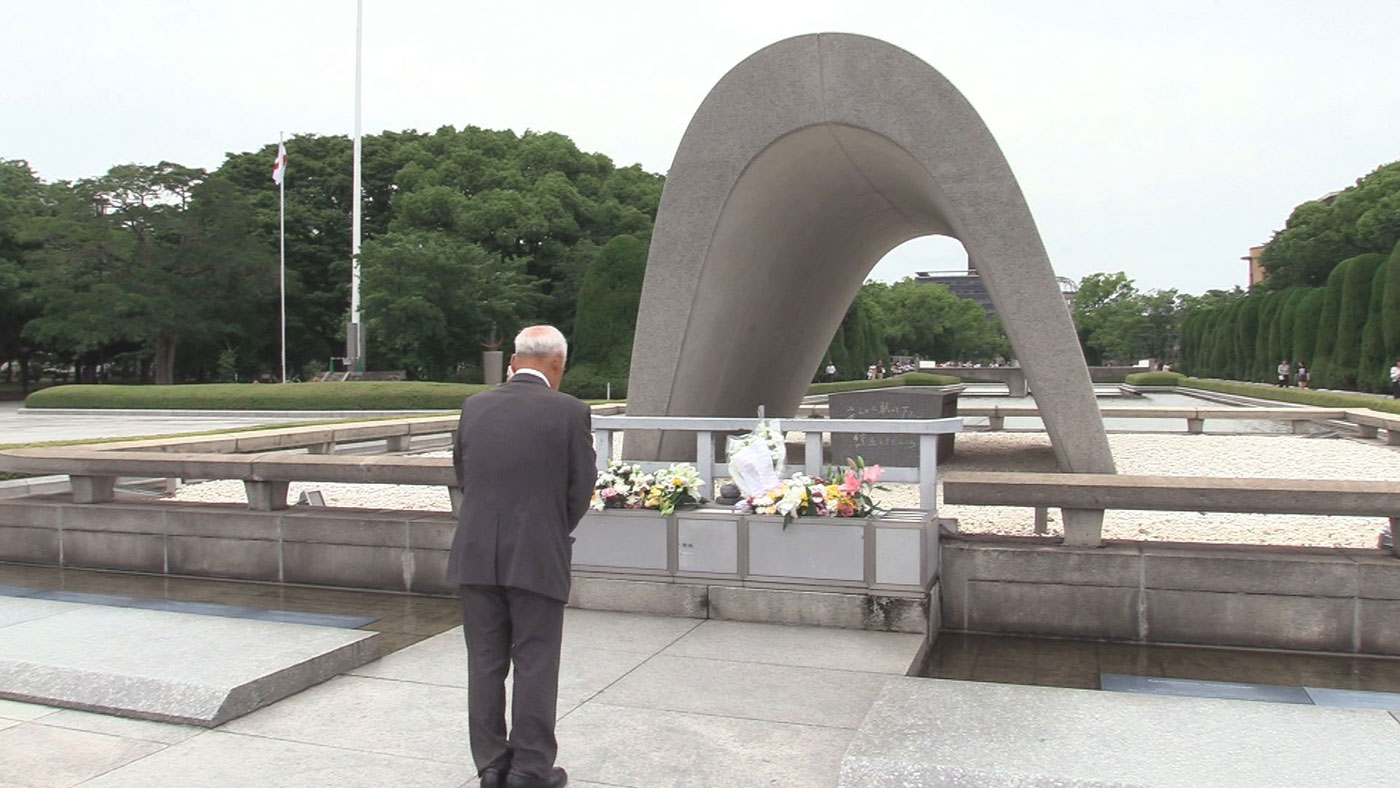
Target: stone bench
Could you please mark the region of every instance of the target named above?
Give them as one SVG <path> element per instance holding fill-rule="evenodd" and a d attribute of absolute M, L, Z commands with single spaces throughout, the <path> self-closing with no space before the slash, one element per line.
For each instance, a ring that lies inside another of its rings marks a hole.
<path fill-rule="evenodd" d="M 98 503 L 112 500 L 117 477 L 150 477 L 219 479 L 238 479 L 244 482 L 250 508 L 263 511 L 287 508 L 286 493 L 291 481 L 427 485 L 453 487 L 455 480 L 451 460 L 444 458 L 402 457 L 294 456 L 278 453 L 243 455 L 84 449 L 65 447 L 0 451 L 0 470 L 22 473 L 70 475 L 75 503 Z"/>
<path fill-rule="evenodd" d="M 1360 437 L 1365 438 L 1376 438 L 1378 429 L 1384 429 L 1387 434 L 1387 445 L 1400 445 L 1400 415 L 1387 414 L 1369 409 L 1348 409 L 1346 413 L 1346 420 L 1357 425 Z"/>
<path fill-rule="evenodd" d="M 1214 408 L 1150 407 L 1146 408 L 1105 408 L 1100 411 L 1104 418 L 1154 418 L 1186 420 L 1188 434 L 1203 434 L 1205 419 L 1288 421 L 1294 434 L 1304 434 L 1313 421 L 1348 419 L 1349 410 L 1302 407 L 1290 408 Z M 1003 430 L 1007 417 L 1040 417 L 1039 409 L 1032 406 L 1005 406 L 977 407 L 959 407 L 957 415 L 961 417 L 988 417 L 990 430 Z"/>
<path fill-rule="evenodd" d="M 1389 517 L 1393 537 L 1400 528 L 1400 482 L 1297 479 L 1188 477 L 1093 474 L 1006 473 L 948 473 L 943 480 L 943 502 L 951 504 L 1036 507 L 1038 530 L 1043 520 L 1043 510 L 1050 507 L 1074 510 L 1101 510 L 1112 509 Z M 1080 544 L 1098 543 L 1096 538 Z"/>
<path fill-rule="evenodd" d="M 315 454 L 326 454 L 337 444 L 383 440 L 387 442 L 389 451 L 406 451 L 412 437 L 420 435 L 445 434 L 456 430 L 458 416 L 432 416 L 428 417 L 382 420 L 353 423 L 291 427 L 214 435 L 177 437 L 115 442 L 90 446 L 92 451 L 143 451 L 150 452 L 249 453 L 304 448 Z"/>

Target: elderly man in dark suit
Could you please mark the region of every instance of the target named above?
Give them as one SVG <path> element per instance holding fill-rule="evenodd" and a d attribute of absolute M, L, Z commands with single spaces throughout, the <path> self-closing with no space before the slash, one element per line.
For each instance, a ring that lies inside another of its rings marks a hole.
<path fill-rule="evenodd" d="M 596 476 L 589 406 L 558 390 L 567 352 L 566 340 L 554 326 L 533 326 L 519 332 L 510 362 L 514 374 L 501 386 L 472 396 L 464 402 L 454 449 L 454 467 L 462 493 L 457 528 L 448 564 L 448 580 L 458 585 L 468 654 L 470 743 L 482 788 L 558 788 L 568 783 L 564 770 L 556 766 L 555 722 L 564 607 L 570 593 L 571 533 L 586 512 Z M 514 674 L 511 729 L 507 736 L 505 678 L 513 662 Z"/>

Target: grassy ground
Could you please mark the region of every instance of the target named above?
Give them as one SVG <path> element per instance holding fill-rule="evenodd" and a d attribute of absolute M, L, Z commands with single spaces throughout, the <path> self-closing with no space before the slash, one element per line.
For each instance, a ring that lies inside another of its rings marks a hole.
<path fill-rule="evenodd" d="M 1175 373 L 1146 373 L 1139 375 L 1129 375 L 1128 383 L 1138 385 L 1176 386 L 1325 408 L 1367 408 L 1382 412 L 1400 414 L 1400 401 L 1362 394 L 1332 391 L 1317 391 L 1293 387 L 1281 388 L 1271 384 L 1210 379 L 1201 379 L 1182 376 Z"/>
<path fill-rule="evenodd" d="M 412 381 L 360 381 L 292 384 L 197 384 L 164 386 L 144 385 L 72 385 L 60 386 L 33 393 L 25 402 L 31 408 L 191 409 L 238 410 L 430 410 L 459 408 L 465 398 L 489 387 L 479 385 Z"/>

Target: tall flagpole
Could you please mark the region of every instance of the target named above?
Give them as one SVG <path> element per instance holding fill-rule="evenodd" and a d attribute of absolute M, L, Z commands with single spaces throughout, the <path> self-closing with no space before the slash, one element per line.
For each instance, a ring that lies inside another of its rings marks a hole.
<path fill-rule="evenodd" d="M 356 44 L 355 49 L 355 108 L 353 152 L 352 199 L 352 269 L 350 323 L 347 333 L 347 354 L 350 358 L 351 368 L 355 371 L 363 371 L 365 342 L 360 312 L 360 263 L 359 258 L 361 235 L 362 201 L 361 180 L 361 53 L 363 0 L 357 0 Z"/>
<path fill-rule="evenodd" d="M 286 303 L 285 267 L 285 158 L 279 162 L 283 168 L 282 176 L 279 180 L 279 248 L 280 272 L 280 329 L 281 351 L 281 382 L 287 382 Z M 283 149 L 283 132 L 279 131 L 279 154 Z"/>

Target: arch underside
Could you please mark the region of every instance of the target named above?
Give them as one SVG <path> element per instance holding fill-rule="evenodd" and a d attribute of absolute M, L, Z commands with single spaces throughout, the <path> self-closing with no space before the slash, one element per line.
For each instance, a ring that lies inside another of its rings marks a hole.
<path fill-rule="evenodd" d="M 969 104 L 931 67 L 892 45 L 859 36 L 823 34 L 780 41 L 742 62 L 716 86 L 693 119 L 668 176 L 653 236 L 634 343 L 628 413 L 647 415 L 745 416 L 761 405 L 776 415 L 793 413 L 841 320 L 868 273 L 889 250 L 912 238 L 938 233 L 960 239 L 988 288 L 1039 404 L 1062 468 L 1075 472 L 1112 472 L 1114 466 L 1077 338 L 1029 210 L 999 149 Z M 694 447 L 666 442 L 646 447 L 655 456 L 678 456 Z M 629 435 L 629 456 L 639 447 Z"/>

